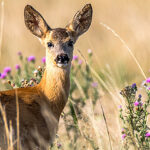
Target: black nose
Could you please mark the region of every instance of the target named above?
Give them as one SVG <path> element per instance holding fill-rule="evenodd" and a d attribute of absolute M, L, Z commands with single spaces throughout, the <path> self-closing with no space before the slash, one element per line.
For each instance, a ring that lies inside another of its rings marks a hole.
<path fill-rule="evenodd" d="M 57 56 L 55 60 L 58 65 L 58 63 L 61 64 L 67 64 L 69 62 L 69 58 L 67 54 L 61 54 Z"/>

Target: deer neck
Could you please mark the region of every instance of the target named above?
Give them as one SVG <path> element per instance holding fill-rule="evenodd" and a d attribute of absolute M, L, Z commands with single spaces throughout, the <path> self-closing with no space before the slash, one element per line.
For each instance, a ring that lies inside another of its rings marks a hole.
<path fill-rule="evenodd" d="M 70 71 L 70 66 L 64 69 L 56 67 L 56 66 L 48 64 L 48 60 L 46 60 L 47 62 L 46 68 L 44 74 L 40 83 L 39 86 L 40 91 L 42 92 L 50 104 L 52 110 L 55 115 L 59 118 L 60 115 L 67 101 L 69 93 L 70 83 L 70 77 L 69 79 Z"/>

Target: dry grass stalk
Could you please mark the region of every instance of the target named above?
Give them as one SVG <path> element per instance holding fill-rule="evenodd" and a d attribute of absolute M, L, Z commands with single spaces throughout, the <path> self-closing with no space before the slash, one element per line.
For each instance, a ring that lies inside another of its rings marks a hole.
<path fill-rule="evenodd" d="M 143 75 L 144 79 L 146 79 L 147 78 L 141 66 L 134 55 L 131 50 L 123 39 L 111 28 L 107 25 L 101 22 L 100 21 L 100 25 L 104 26 L 107 30 L 111 31 L 115 37 L 117 37 L 126 48 L 133 59 L 137 65 L 140 70 L 142 75 Z"/>
<path fill-rule="evenodd" d="M 0 104 L 0 110 L 3 118 L 5 129 L 6 136 L 7 140 L 7 144 L 9 148 L 10 143 L 9 138 L 9 130 L 7 122 L 6 114 L 4 109 L 1 103 Z"/>
<path fill-rule="evenodd" d="M 9 146 L 8 150 L 13 150 L 13 132 L 12 125 L 12 121 L 11 120 L 9 121 L 10 129 L 9 137 L 10 143 L 10 148 Z"/>

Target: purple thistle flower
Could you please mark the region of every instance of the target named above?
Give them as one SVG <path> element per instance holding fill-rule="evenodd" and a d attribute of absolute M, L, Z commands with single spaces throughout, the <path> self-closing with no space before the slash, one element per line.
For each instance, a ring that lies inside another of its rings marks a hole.
<path fill-rule="evenodd" d="M 140 106 L 143 106 L 143 102 L 140 102 Z"/>
<path fill-rule="evenodd" d="M 58 148 L 61 148 L 62 145 L 59 143 L 57 145 Z"/>
<path fill-rule="evenodd" d="M 122 135 L 123 134 L 125 133 L 125 129 L 123 127 L 121 130 Z"/>
<path fill-rule="evenodd" d="M 135 103 L 134 101 L 134 106 L 143 106 L 143 102 L 139 101 L 141 102 L 136 101 Z"/>
<path fill-rule="evenodd" d="M 5 79 L 7 75 L 7 73 L 3 72 L 5 73 L 1 73 L 0 79 Z"/>
<path fill-rule="evenodd" d="M 132 88 L 136 88 L 136 83 L 134 83 L 133 85 L 132 83 Z"/>
<path fill-rule="evenodd" d="M 22 56 L 22 52 L 19 51 L 17 54 L 19 55 L 17 56 Z"/>
<path fill-rule="evenodd" d="M 145 80 L 147 81 L 145 82 L 150 83 L 150 77 Z"/>
<path fill-rule="evenodd" d="M 20 70 L 20 68 L 21 68 L 19 64 L 16 64 L 15 68 L 17 69 L 15 70 Z"/>
<path fill-rule="evenodd" d="M 5 67 L 4 69 L 4 73 L 10 73 L 11 72 L 11 68 L 9 67 Z"/>
<path fill-rule="evenodd" d="M 120 108 L 118 109 L 122 109 L 122 105 L 117 106 Z"/>
<path fill-rule="evenodd" d="M 134 106 L 139 106 L 140 103 L 137 101 L 135 103 L 134 101 Z"/>
<path fill-rule="evenodd" d="M 91 82 L 91 85 L 94 89 L 95 88 L 99 85 L 98 84 L 97 82 L 93 82 L 92 84 Z"/>
<path fill-rule="evenodd" d="M 30 62 L 35 62 L 35 56 L 30 56 L 26 59 Z"/>
<path fill-rule="evenodd" d="M 140 94 L 138 96 L 140 100 L 142 97 L 142 95 Z"/>
<path fill-rule="evenodd" d="M 42 63 L 45 64 L 46 62 L 46 57 L 43 57 L 42 59 Z"/>
<path fill-rule="evenodd" d="M 79 60 L 78 63 L 80 66 L 82 64 L 82 60 Z"/>
<path fill-rule="evenodd" d="M 145 135 L 145 137 L 150 137 L 150 132 L 147 132 Z"/>
<path fill-rule="evenodd" d="M 122 140 L 124 140 L 126 136 L 126 134 L 122 134 Z"/>
<path fill-rule="evenodd" d="M 78 60 L 78 56 L 74 55 L 73 58 L 73 60 Z"/>

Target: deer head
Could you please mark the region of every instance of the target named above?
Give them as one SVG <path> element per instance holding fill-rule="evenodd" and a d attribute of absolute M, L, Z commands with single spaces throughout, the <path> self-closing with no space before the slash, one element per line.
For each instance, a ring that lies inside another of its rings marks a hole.
<path fill-rule="evenodd" d="M 91 4 L 88 4 L 84 6 L 82 10 L 77 12 L 72 21 L 64 28 L 56 28 L 52 29 L 46 22 L 39 12 L 35 10 L 32 6 L 28 5 L 25 8 L 24 13 L 25 23 L 27 28 L 36 36 L 40 39 L 41 43 L 45 46 L 46 50 L 46 66 L 57 67 L 63 69 L 70 68 L 72 58 L 73 54 L 74 45 L 79 36 L 81 35 L 88 30 L 91 24 L 92 18 L 92 9 Z"/>

